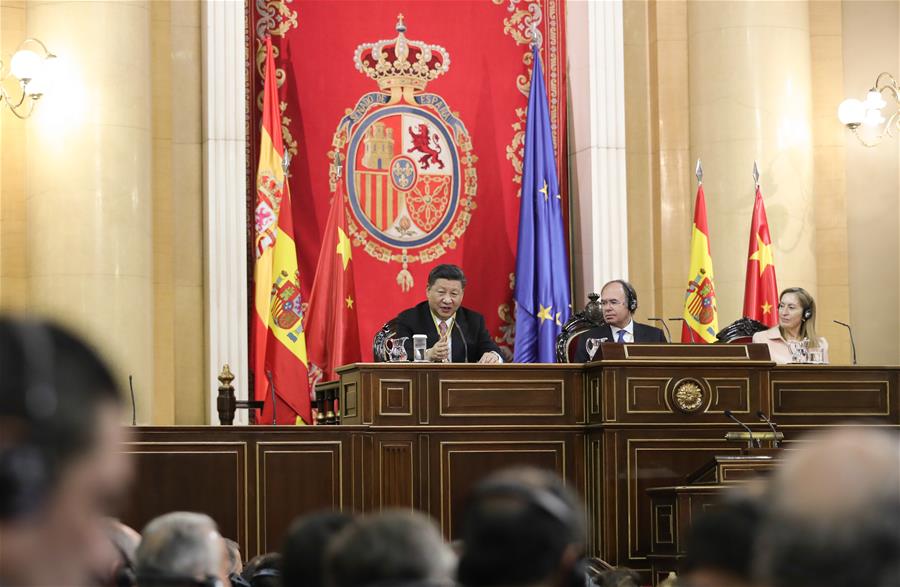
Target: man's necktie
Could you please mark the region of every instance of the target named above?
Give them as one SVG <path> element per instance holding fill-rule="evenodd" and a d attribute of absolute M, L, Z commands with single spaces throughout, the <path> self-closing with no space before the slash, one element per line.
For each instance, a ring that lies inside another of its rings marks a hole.
<path fill-rule="evenodd" d="M 447 323 L 445 321 L 441 321 L 439 324 L 439 332 L 440 336 L 442 339 L 446 338 L 447 333 L 449 328 Z"/>
<path fill-rule="evenodd" d="M 618 331 L 617 336 L 617 342 L 620 343 L 625 343 L 625 338 L 626 330 L 622 329 Z"/>

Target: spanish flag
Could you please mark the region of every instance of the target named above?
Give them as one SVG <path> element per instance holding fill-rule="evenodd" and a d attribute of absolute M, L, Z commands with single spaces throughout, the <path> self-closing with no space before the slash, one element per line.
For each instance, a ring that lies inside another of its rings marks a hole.
<path fill-rule="evenodd" d="M 257 196 L 255 214 L 254 312 L 251 328 L 251 358 L 254 375 L 254 398 L 266 402 L 259 423 L 272 423 L 274 407 L 278 423 L 310 422 L 310 399 L 307 375 L 307 353 L 303 322 L 303 305 L 294 236 L 291 199 L 286 178 L 285 154 L 271 38 L 267 38 L 263 114 L 260 145 L 260 157 L 257 175 Z M 272 400 L 273 388 L 277 398 L 274 406 Z"/>
<path fill-rule="evenodd" d="M 682 343 L 714 343 L 718 332 L 717 311 L 713 266 L 709 241 L 709 232 L 702 180 L 698 185 L 691 243 L 691 260 L 684 306 L 682 336 Z"/>

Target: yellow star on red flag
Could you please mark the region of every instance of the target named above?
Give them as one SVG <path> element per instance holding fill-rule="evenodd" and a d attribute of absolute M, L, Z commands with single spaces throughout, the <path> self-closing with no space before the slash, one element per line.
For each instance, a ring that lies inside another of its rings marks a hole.
<path fill-rule="evenodd" d="M 766 268 L 773 265 L 773 255 L 771 249 L 771 244 L 766 244 L 758 232 L 756 236 L 758 248 L 750 257 L 750 260 L 754 260 L 758 261 L 759 267 L 759 274 L 762 275 Z"/>
<path fill-rule="evenodd" d="M 763 312 L 763 314 L 769 314 L 773 305 L 769 304 L 766 300 L 761 306 L 761 308 Z"/>

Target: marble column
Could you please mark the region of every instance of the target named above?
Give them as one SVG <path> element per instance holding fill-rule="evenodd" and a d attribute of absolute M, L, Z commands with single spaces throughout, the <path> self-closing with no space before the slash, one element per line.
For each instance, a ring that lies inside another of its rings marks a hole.
<path fill-rule="evenodd" d="M 152 422 L 153 360 L 153 330 L 150 73 L 149 10 L 147 1 L 40 1 L 28 2 L 27 27 L 29 35 L 42 39 L 58 56 L 55 81 L 27 126 L 27 196 L 30 305 L 36 312 L 57 318 L 88 335 L 112 361 L 126 390 L 128 374 L 134 375 L 138 423 Z"/>
<path fill-rule="evenodd" d="M 207 364 L 210 386 L 209 406 L 211 423 L 218 423 L 215 392 L 218 374 L 223 364 L 228 362 L 235 377 L 234 384 L 238 399 L 246 399 L 249 385 L 247 284 L 246 198 L 245 64 L 244 37 L 246 28 L 243 2 L 205 2 L 201 5 L 201 34 L 202 38 L 204 115 L 202 140 L 207 262 L 206 280 L 207 334 L 209 349 Z M 236 417 L 235 424 L 247 423 L 247 412 L 241 409 Z"/>
<path fill-rule="evenodd" d="M 586 293 L 598 290 L 606 280 L 628 277 L 628 246 L 626 180 L 623 21 L 623 0 L 604 1 L 572 2 L 567 5 L 567 21 L 570 105 L 569 159 L 570 163 L 573 248 L 574 298 L 576 311 L 580 311 L 586 301 Z"/>
<path fill-rule="evenodd" d="M 813 199 L 813 158 L 811 134 L 810 26 L 807 1 L 784 1 L 688 2 L 691 159 L 702 158 L 719 308 L 719 326 L 725 326 L 741 316 L 754 185 L 751 175 L 754 160 L 759 161 L 760 180 L 768 214 L 779 287 L 800 286 L 816 293 L 815 222 Z"/>

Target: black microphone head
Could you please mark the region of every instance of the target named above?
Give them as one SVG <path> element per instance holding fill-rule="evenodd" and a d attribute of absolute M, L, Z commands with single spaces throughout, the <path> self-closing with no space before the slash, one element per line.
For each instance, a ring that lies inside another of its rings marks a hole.
<path fill-rule="evenodd" d="M 732 411 L 730 410 L 724 410 L 724 415 L 729 418 L 733 418 L 734 417 Z"/>
<path fill-rule="evenodd" d="M 765 421 L 768 419 L 764 413 L 760 410 L 756 412 L 757 416 L 761 421 Z"/>

